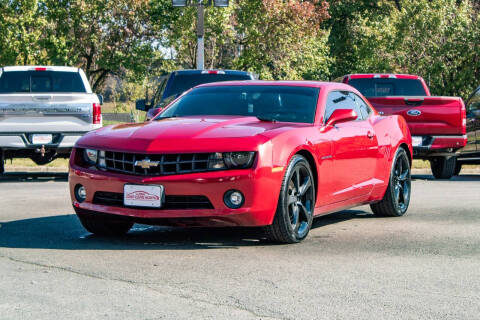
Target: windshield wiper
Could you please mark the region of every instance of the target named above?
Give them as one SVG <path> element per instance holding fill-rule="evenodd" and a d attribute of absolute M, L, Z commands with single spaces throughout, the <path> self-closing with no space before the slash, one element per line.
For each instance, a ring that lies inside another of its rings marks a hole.
<path fill-rule="evenodd" d="M 256 118 L 261 121 L 267 122 L 271 122 L 274 123 L 278 122 L 278 120 L 271 118 L 267 118 L 260 115 L 256 115 Z"/>

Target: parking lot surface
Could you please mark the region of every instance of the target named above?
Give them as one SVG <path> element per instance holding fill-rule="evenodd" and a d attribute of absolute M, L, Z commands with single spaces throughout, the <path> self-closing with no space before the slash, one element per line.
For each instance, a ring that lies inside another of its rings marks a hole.
<path fill-rule="evenodd" d="M 251 229 L 178 229 L 137 225 L 127 236 L 113 239 L 95 237 L 83 230 L 71 208 L 66 175 L 58 173 L 36 173 L 33 178 L 20 174 L 9 174 L 0 181 L 0 319 L 301 319 L 480 319 L 480 174 L 462 175 L 450 181 L 436 181 L 427 175 L 414 175 L 412 200 L 408 214 L 400 218 L 375 218 L 367 206 L 345 211 L 316 219 L 308 238 L 304 242 L 294 245 L 276 245 L 265 242 Z"/>

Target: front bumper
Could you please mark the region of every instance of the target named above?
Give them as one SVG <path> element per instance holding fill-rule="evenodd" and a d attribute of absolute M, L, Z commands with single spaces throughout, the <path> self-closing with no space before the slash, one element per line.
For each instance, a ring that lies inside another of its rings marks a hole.
<path fill-rule="evenodd" d="M 467 135 L 455 136 L 420 136 L 412 135 L 413 144 L 414 158 L 423 158 L 433 156 L 450 156 L 455 155 L 456 151 L 461 148 L 465 146 L 467 142 Z M 415 140 L 416 138 L 420 140 L 421 138 L 421 142 L 415 145 Z"/>
<path fill-rule="evenodd" d="M 283 172 L 277 172 L 273 173 L 270 167 L 239 170 L 232 170 L 186 174 L 182 175 L 152 177 L 129 175 L 83 168 L 71 163 L 69 175 L 70 192 L 73 205 L 77 214 L 105 214 L 119 217 L 130 218 L 134 221 L 162 225 L 217 226 L 262 226 L 271 224 L 275 213 L 278 199 Z M 123 196 L 123 191 L 125 183 L 163 185 L 166 197 L 197 196 L 207 197 L 213 208 L 191 209 L 173 209 L 168 206 L 157 209 L 149 209 L 125 207 L 121 201 L 111 205 L 99 204 L 95 195 L 102 193 L 109 193 Z M 231 209 L 226 206 L 223 199 L 225 193 L 232 189 L 239 190 L 245 195 L 245 201 L 242 207 L 238 209 Z M 80 203 L 75 199 L 74 189 L 77 184 L 81 184 L 86 188 L 87 194 L 86 200 Z"/>

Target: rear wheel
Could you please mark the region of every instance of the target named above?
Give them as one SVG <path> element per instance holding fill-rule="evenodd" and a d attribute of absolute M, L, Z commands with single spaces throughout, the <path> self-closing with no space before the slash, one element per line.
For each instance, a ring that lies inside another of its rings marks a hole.
<path fill-rule="evenodd" d="M 431 168 L 433 176 L 437 179 L 449 179 L 455 174 L 456 164 L 456 157 L 435 157 L 430 160 Z"/>
<path fill-rule="evenodd" d="M 91 233 L 101 236 L 120 236 L 126 234 L 130 230 L 133 225 L 133 222 L 118 220 L 114 218 L 105 217 L 101 216 L 96 216 L 92 214 L 77 214 L 78 218 L 85 229 Z"/>
<path fill-rule="evenodd" d="M 0 174 L 3 174 L 5 171 L 5 162 L 3 154 L 3 152 L 4 151 L 0 150 Z"/>
<path fill-rule="evenodd" d="M 389 184 L 382 200 L 381 201 L 370 206 L 374 214 L 378 216 L 389 216 L 394 217 L 403 216 L 406 212 L 409 206 L 411 191 L 411 174 L 409 158 L 406 152 L 403 148 L 399 148 L 395 156 L 390 176 Z"/>
<path fill-rule="evenodd" d="M 459 175 L 462 169 L 462 164 L 457 161 L 455 168 L 455 173 L 453 173 L 457 176 Z"/>
<path fill-rule="evenodd" d="M 309 163 L 303 156 L 295 155 L 290 162 L 287 169 L 283 180 L 273 224 L 265 227 L 266 234 L 269 240 L 277 242 L 288 243 L 294 243 L 299 242 L 306 238 L 311 227 L 313 219 L 313 213 L 315 202 L 315 188 L 313 175 Z"/>

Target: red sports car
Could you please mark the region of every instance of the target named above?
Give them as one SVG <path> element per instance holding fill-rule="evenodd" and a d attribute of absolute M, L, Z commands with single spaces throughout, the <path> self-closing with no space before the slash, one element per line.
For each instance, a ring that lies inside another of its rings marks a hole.
<path fill-rule="evenodd" d="M 267 237 L 274 241 L 289 243 L 299 242 L 307 236 L 314 217 L 368 203 L 377 216 L 402 216 L 407 211 L 411 190 L 411 138 L 406 122 L 399 116 L 381 117 L 356 89 L 346 84 L 302 81 L 294 82 L 240 81 L 202 85 L 194 88 L 171 103 L 161 114 L 148 123 L 114 125 L 91 132 L 79 140 L 71 156 L 69 181 L 73 206 L 83 226 L 92 233 L 102 235 L 126 234 L 135 222 L 147 224 L 184 226 L 263 226 Z"/>

